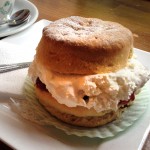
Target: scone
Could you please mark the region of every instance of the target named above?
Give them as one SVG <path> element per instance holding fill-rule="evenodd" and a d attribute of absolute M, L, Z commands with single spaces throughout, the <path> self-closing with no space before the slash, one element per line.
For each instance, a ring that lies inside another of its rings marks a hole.
<path fill-rule="evenodd" d="M 64 18 L 53 22 L 43 29 L 43 35 L 37 47 L 35 57 L 33 62 L 29 68 L 29 74 L 35 86 L 35 91 L 40 103 L 55 117 L 67 123 L 74 125 L 88 127 L 94 127 L 106 124 L 118 118 L 120 115 L 123 109 L 132 103 L 138 90 L 147 82 L 150 77 L 150 73 L 133 55 L 133 37 L 131 31 L 118 23 L 92 18 L 87 18 L 75 16 Z"/>

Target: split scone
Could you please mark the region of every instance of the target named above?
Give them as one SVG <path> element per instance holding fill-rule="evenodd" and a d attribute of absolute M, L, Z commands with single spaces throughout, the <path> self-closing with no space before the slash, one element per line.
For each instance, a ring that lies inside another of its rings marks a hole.
<path fill-rule="evenodd" d="M 29 75 L 34 83 L 35 85 L 35 91 L 40 103 L 55 117 L 67 123 L 74 125 L 88 127 L 94 127 L 103 125 L 114 120 L 119 117 L 123 109 L 124 108 L 132 103 L 137 92 L 148 80 L 150 78 L 150 74 L 140 62 L 133 57 L 133 37 L 131 31 L 118 23 L 92 18 L 87 18 L 75 16 L 64 18 L 53 22 L 43 29 L 43 35 L 37 47 L 35 57 L 33 62 L 29 68 Z"/>

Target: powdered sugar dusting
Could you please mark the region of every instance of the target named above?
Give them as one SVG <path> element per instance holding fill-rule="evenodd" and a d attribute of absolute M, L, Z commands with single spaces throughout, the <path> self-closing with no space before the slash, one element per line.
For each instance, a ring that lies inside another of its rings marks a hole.
<path fill-rule="evenodd" d="M 131 33 L 128 29 L 117 23 L 106 21 L 94 18 L 84 18 L 76 16 L 71 16 L 71 17 L 60 19 L 54 22 L 53 22 L 48 26 L 44 28 L 44 34 L 52 39 L 54 39 L 57 41 L 63 41 L 67 42 L 67 41 L 80 44 L 80 42 L 85 44 L 89 44 L 85 42 L 87 41 L 96 42 L 100 44 L 100 40 L 104 42 L 109 40 L 112 45 L 112 41 L 123 39 L 128 41 L 129 38 L 130 40 Z M 127 34 L 121 34 L 125 32 Z"/>

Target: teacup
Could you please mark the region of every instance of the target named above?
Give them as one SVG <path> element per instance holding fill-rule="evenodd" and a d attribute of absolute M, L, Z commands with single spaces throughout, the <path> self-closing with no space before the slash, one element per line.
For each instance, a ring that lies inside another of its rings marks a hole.
<path fill-rule="evenodd" d="M 0 22 L 5 22 L 9 19 L 14 7 L 15 0 L 0 0 Z"/>

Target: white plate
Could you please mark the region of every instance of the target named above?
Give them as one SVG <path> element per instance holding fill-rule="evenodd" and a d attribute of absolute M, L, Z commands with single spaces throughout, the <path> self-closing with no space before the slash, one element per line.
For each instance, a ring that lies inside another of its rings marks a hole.
<path fill-rule="evenodd" d="M 12 27 L 10 27 L 7 25 L 0 26 L 0 37 L 3 37 L 14 34 L 23 30 L 27 28 L 33 24 L 36 20 L 38 16 L 38 11 L 35 5 L 30 2 L 26 0 L 15 0 L 15 4 L 14 8 L 13 13 L 17 11 L 17 10 L 24 9 L 29 9 L 31 13 L 31 16 L 28 22 L 26 22 L 18 26 Z"/>
<path fill-rule="evenodd" d="M 137 122 L 125 131 L 116 136 L 112 138 L 103 139 L 95 138 L 93 139 L 85 137 L 79 137 L 71 135 L 71 136 L 67 135 L 63 132 L 53 127 L 49 128 L 43 128 L 39 126 L 28 121 L 22 119 L 15 115 L 11 110 L 0 107 L 0 138 L 2 140 L 14 148 L 24 150 L 31 149 L 42 150 L 40 149 L 47 150 L 51 149 L 72 150 L 94 150 L 92 149 L 101 150 L 108 150 L 111 146 L 111 150 L 140 150 L 147 136 L 149 130 L 150 120 L 150 104 L 147 110 Z M 3 40 L 3 41 L 15 44 L 18 44 L 22 46 L 28 46 L 34 49 L 39 41 L 42 33 L 42 28 L 48 24 L 49 24 L 49 21 L 43 20 L 32 26 L 26 30 L 15 35 L 9 37 Z M 135 49 L 135 53 L 137 54 L 139 60 L 150 69 L 150 62 L 149 64 L 150 57 L 150 53 L 149 53 Z M 2 100 L 5 101 L 2 99 L 2 95 L 0 95 L 0 106 L 2 105 Z M 148 87 L 150 90 L 150 81 Z M 34 34 L 36 30 L 36 37 Z"/>

